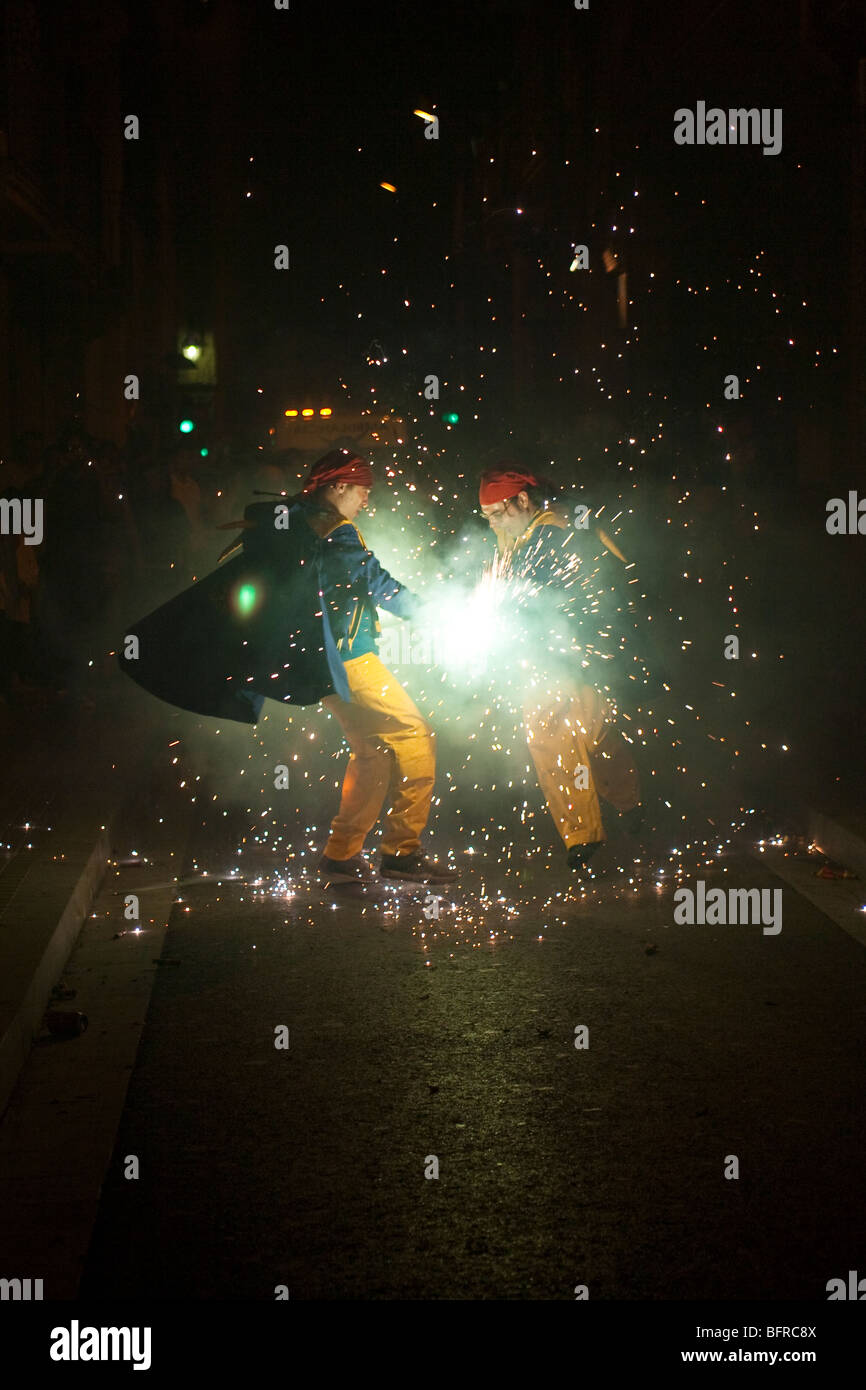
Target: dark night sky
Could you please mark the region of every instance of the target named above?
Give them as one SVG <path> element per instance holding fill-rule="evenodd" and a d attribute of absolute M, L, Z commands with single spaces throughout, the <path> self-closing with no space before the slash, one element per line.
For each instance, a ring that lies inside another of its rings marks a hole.
<path fill-rule="evenodd" d="M 614 216 L 620 188 L 640 188 L 639 216 L 628 248 L 629 290 L 643 337 L 633 356 L 634 384 L 668 390 L 685 376 L 694 385 L 694 401 L 682 400 L 683 415 L 701 409 L 708 381 L 735 367 L 743 352 L 760 357 L 776 381 L 808 393 L 815 346 L 826 352 L 846 331 L 851 74 L 845 6 L 820 11 L 815 42 L 802 46 L 797 3 L 747 4 L 734 0 L 704 9 L 685 4 L 591 6 L 586 14 L 563 4 L 438 4 L 430 9 L 390 3 L 350 10 L 297 3 L 286 13 L 263 6 L 243 10 L 239 25 L 218 6 L 189 6 L 214 53 L 229 35 L 228 89 L 220 98 L 231 111 L 222 159 L 238 200 L 227 231 L 244 390 L 257 376 L 330 391 L 339 377 L 364 386 L 364 348 L 373 338 L 385 345 L 391 366 L 378 378 L 399 404 L 407 385 L 395 364 L 403 344 L 428 371 L 454 353 L 464 368 L 484 331 L 487 294 L 497 306 L 501 369 L 487 380 L 498 410 L 507 409 L 510 300 L 506 245 L 482 244 L 474 137 L 501 151 L 503 205 L 527 204 L 523 245 L 552 271 L 553 298 L 530 285 L 536 336 L 585 362 L 612 322 L 612 290 L 596 277 L 589 323 L 565 317 L 560 292 L 575 287 L 568 270 L 571 242 L 585 240 L 598 258 L 602 244 L 590 224 Z M 776 158 L 753 148 L 684 149 L 673 142 L 673 111 L 702 99 L 709 105 L 783 108 L 785 144 Z M 464 341 L 443 309 L 452 270 L 441 259 L 451 247 L 454 187 L 460 169 L 467 173 L 466 244 L 461 273 L 467 301 Z M 194 177 L 183 182 L 180 232 L 192 237 L 211 213 Z M 764 283 L 781 297 L 776 301 L 732 291 L 762 250 Z M 193 167 L 208 129 L 207 116 L 196 117 L 193 71 L 188 155 Z M 436 104 L 442 123 L 439 142 L 427 141 L 411 109 Z M 290 275 L 274 276 L 270 248 L 284 239 L 293 257 Z M 832 370 L 819 382 L 819 399 L 840 389 Z M 539 149 L 535 178 L 525 178 L 528 152 Z M 710 285 L 710 296 L 688 296 L 682 285 Z M 396 197 L 379 188 L 382 178 L 397 184 Z M 527 105 L 527 80 L 534 71 L 538 80 Z M 548 362 L 536 374 L 544 396 Z"/>

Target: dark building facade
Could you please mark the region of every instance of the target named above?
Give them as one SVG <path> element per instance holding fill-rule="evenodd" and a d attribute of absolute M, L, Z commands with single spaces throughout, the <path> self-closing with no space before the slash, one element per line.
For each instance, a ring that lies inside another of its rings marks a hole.
<path fill-rule="evenodd" d="M 165 193 L 169 179 L 163 169 L 147 209 L 126 187 L 122 84 L 128 28 L 124 8 L 92 2 L 47 8 L 28 0 L 5 0 L 0 9 L 3 40 L 0 88 L 0 450 L 9 451 L 23 434 L 38 434 L 48 442 L 75 416 L 92 435 L 122 443 L 136 406 L 124 399 L 123 378 L 126 372 L 141 374 L 172 346 L 175 320 L 171 204 Z"/>
<path fill-rule="evenodd" d="M 31 0 L 0 1 L 0 458 L 28 434 L 49 443 L 74 419 L 92 436 L 122 444 L 138 429 L 155 449 L 176 443 L 177 419 L 198 370 L 180 354 L 184 342 L 201 336 L 209 342 L 205 386 L 198 392 L 217 431 L 225 422 L 225 394 L 216 365 L 233 358 L 230 342 L 234 308 L 225 264 L 237 240 L 235 203 L 242 187 L 234 66 L 242 60 L 244 16 L 240 5 L 159 1 L 146 5 L 80 0 L 48 7 Z M 129 374 L 139 377 L 139 400 L 124 382 Z"/>

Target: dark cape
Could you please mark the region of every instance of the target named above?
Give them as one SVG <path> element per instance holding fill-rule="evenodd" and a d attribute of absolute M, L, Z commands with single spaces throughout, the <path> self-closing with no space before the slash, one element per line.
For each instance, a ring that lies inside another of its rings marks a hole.
<path fill-rule="evenodd" d="M 118 657 L 121 668 L 146 691 L 169 703 L 198 714 L 249 724 L 257 723 L 265 697 L 301 706 L 315 704 L 332 693 L 350 701 L 348 685 L 322 598 L 324 541 L 306 522 L 304 509 L 288 498 L 281 501 L 254 503 L 245 508 L 242 552 L 126 630 Z"/>

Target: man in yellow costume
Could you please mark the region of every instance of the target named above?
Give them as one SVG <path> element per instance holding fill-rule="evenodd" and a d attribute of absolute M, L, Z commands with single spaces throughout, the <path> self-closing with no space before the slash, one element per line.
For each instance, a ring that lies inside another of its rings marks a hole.
<path fill-rule="evenodd" d="M 405 619 L 417 616 L 422 602 L 381 567 L 353 521 L 367 505 L 373 480 L 369 464 L 346 450 L 335 450 L 314 465 L 289 515 L 297 513 L 325 543 L 321 564 L 324 604 L 348 686 L 350 701 L 334 694 L 321 701 L 340 723 L 350 751 L 341 799 L 319 867 L 320 876 L 331 882 L 350 882 L 370 875 L 361 852 L 388 796 L 389 804 L 384 821 L 380 873 L 383 878 L 425 883 L 447 883 L 457 879 L 457 872 L 424 856 L 419 841 L 429 815 L 435 775 L 435 734 L 407 693 L 378 657 L 378 605 Z"/>
<path fill-rule="evenodd" d="M 620 812 L 625 828 L 636 834 L 642 819 L 639 778 L 628 744 L 616 727 L 615 703 L 585 679 L 582 651 L 572 631 L 564 641 L 554 611 L 562 611 L 579 591 L 581 560 L 574 550 L 575 524 L 550 504 L 557 489 L 517 463 L 506 462 L 482 474 L 479 495 L 482 513 L 496 535 L 504 576 L 528 583 L 530 597 L 523 599 L 543 620 L 529 627 L 529 649 L 523 696 L 523 712 L 527 743 L 545 800 L 566 848 L 569 867 L 580 871 L 606 840 L 599 800 L 600 796 Z M 624 558 L 607 535 L 597 530 L 598 539 L 620 560 Z"/>

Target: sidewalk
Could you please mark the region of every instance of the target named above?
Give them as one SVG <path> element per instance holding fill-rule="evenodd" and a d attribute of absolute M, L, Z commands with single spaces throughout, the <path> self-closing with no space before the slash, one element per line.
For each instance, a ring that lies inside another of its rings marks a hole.
<path fill-rule="evenodd" d="M 866 742 L 859 724 L 860 699 L 854 691 L 849 691 L 852 708 L 840 714 L 813 705 L 810 723 L 806 723 L 804 711 L 800 711 L 800 730 L 789 723 L 793 735 L 792 758 L 772 790 L 773 808 L 786 823 L 796 825 L 799 833 L 807 835 L 825 855 L 856 873 L 866 883 Z"/>
<path fill-rule="evenodd" d="M 807 831 L 813 841 L 827 856 L 855 872 L 866 884 L 866 815 L 863 810 L 864 798 L 862 794 L 856 809 L 832 797 L 824 806 L 808 806 Z"/>
<path fill-rule="evenodd" d="M 41 1032 L 44 1013 L 103 877 L 110 857 L 112 828 L 125 799 L 130 795 L 160 736 L 154 721 L 141 717 L 142 699 L 119 671 L 94 680 L 97 707 L 35 695 L 32 702 L 0 703 L 0 755 L 2 762 L 0 798 L 0 1115 L 5 1109 L 35 1037 Z M 153 729 L 153 738 L 141 738 L 141 729 Z"/>

